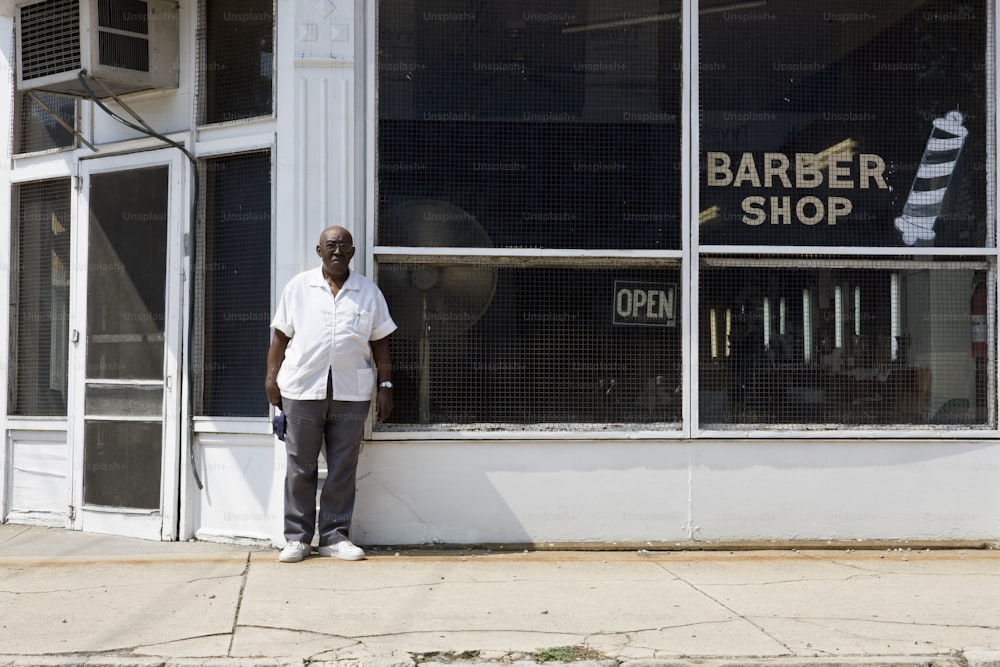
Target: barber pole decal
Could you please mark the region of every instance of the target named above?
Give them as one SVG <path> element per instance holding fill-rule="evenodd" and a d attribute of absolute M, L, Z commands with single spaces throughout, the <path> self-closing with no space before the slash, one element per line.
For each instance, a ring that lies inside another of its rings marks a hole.
<path fill-rule="evenodd" d="M 919 240 L 929 241 L 935 238 L 934 224 L 938 216 L 955 167 L 963 147 L 968 131 L 962 124 L 964 117 L 959 111 L 950 111 L 943 117 L 934 120 L 932 130 L 901 216 L 896 218 L 895 225 L 902 235 L 903 242 L 910 247 Z"/>

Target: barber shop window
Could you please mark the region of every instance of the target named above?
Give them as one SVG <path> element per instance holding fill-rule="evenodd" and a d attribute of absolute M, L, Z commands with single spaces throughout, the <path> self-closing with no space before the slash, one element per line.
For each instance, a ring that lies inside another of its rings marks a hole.
<path fill-rule="evenodd" d="M 69 315 L 71 277 L 70 250 L 71 225 L 70 216 L 71 181 L 67 178 L 15 185 L 14 190 L 11 260 L 11 331 L 10 360 L 11 378 L 8 390 L 8 414 L 21 416 L 63 416 L 67 415 Z"/>
<path fill-rule="evenodd" d="M 757 258 L 706 258 L 701 273 L 699 338 L 699 418 L 703 426 L 778 424 L 859 426 L 982 425 L 988 421 L 986 303 L 988 262 L 898 261 L 815 257 L 800 261 Z"/>
<path fill-rule="evenodd" d="M 992 427 L 995 423 L 995 345 L 995 213 L 987 197 L 994 157 L 988 124 L 987 3 L 910 0 L 871 8 L 848 2 L 806 3 L 770 0 L 734 10 L 702 0 L 699 13 L 699 207 L 698 422 L 704 428 L 742 428 L 766 425 L 814 429 Z"/>
<path fill-rule="evenodd" d="M 197 66 L 200 94 L 199 122 L 203 124 L 223 123 L 262 116 L 270 116 L 273 110 L 273 85 L 274 9 L 273 0 L 249 0 L 238 2 L 231 0 L 209 0 L 202 4 L 200 52 Z"/>
<path fill-rule="evenodd" d="M 472 4 L 445 0 L 391 0 L 378 3 L 378 218 L 376 248 L 379 281 L 401 330 L 392 337 L 398 402 L 391 423 L 376 428 L 521 428 L 587 428 L 612 423 L 628 428 L 676 429 L 681 419 L 680 297 L 681 219 L 681 23 L 677 2 L 643 1 L 628 3 L 574 0 L 552 2 L 492 1 Z"/>
<path fill-rule="evenodd" d="M 199 360 L 195 368 L 195 408 L 198 415 L 221 417 L 259 417 L 268 415 L 268 406 L 261 379 L 265 375 L 271 308 L 271 158 L 268 150 L 201 160 L 200 173 L 204 191 L 202 200 L 203 222 L 198 231 L 195 358 Z"/>
<path fill-rule="evenodd" d="M 682 432 L 981 430 L 996 427 L 996 269 L 992 63 L 987 60 L 993 8 L 984 1 L 908 0 L 868 9 L 846 0 L 810 4 L 791 0 L 610 3 L 597 0 L 465 4 L 443 0 L 388 0 L 378 6 L 376 271 L 401 330 L 393 338 L 398 407 L 386 429 L 559 429 Z M 697 16 L 698 28 L 687 50 L 682 47 L 682 19 Z M 698 94 L 685 117 L 681 100 L 696 80 Z"/>

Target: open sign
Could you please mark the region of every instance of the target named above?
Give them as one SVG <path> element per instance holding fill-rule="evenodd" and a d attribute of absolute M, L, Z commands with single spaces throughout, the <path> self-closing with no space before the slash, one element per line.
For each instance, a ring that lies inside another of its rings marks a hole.
<path fill-rule="evenodd" d="M 614 323 L 624 325 L 665 326 L 671 327 L 676 325 L 675 311 L 676 285 L 669 284 L 614 281 Z"/>

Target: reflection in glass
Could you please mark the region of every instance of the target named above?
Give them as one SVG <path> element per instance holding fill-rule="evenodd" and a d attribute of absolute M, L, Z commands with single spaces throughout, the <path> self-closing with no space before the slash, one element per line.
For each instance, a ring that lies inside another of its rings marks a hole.
<path fill-rule="evenodd" d="M 649 0 L 628 3 L 567 0 L 542 7 L 526 0 L 484 2 L 474 5 L 434 0 L 387 0 L 379 4 L 379 149 L 379 245 L 467 244 L 464 226 L 476 223 L 492 247 L 585 248 L 680 248 L 681 43 L 680 2 Z M 404 215 L 418 212 L 410 203 L 439 202 L 442 210 L 429 212 L 442 232 L 413 234 L 407 227 L 425 222 Z"/>
<path fill-rule="evenodd" d="M 162 434 L 162 422 L 135 422 L 89 421 L 85 421 L 83 490 L 85 504 L 103 506 L 148 509 L 158 509 L 160 505 Z"/>
<path fill-rule="evenodd" d="M 384 430 L 396 425 L 447 429 L 449 425 L 479 423 L 484 429 L 531 425 L 561 429 L 607 422 L 629 426 L 679 424 L 681 407 L 679 270 L 671 269 L 496 268 L 475 264 L 380 264 L 380 282 L 399 330 L 391 337 L 397 400 L 390 425 L 375 425 Z"/>
<path fill-rule="evenodd" d="M 985 424 L 988 419 L 984 386 L 986 347 L 969 346 L 982 315 L 975 296 L 983 291 L 987 274 L 970 268 L 868 269 L 837 267 L 813 269 L 783 266 L 778 262 L 762 262 L 752 266 L 704 267 L 700 289 L 702 328 L 699 397 L 701 426 L 765 424 L 857 425 L 906 425 Z M 777 317 L 770 304 L 785 303 Z"/>
<path fill-rule="evenodd" d="M 15 135 L 17 153 L 27 153 L 60 148 L 70 148 L 74 146 L 74 135 L 67 127 L 72 128 L 76 127 L 77 104 L 74 98 L 37 91 L 17 94 L 17 131 Z"/>
<path fill-rule="evenodd" d="M 202 43 L 203 52 L 200 64 L 201 96 L 201 122 L 206 124 L 228 122 L 271 114 L 273 107 L 273 70 L 274 0 L 209 0 L 203 3 L 203 34 L 213 36 Z"/>
<path fill-rule="evenodd" d="M 89 416 L 119 416 L 159 418 L 163 413 L 163 385 L 152 386 L 132 385 L 125 384 L 105 385 L 87 384 L 84 411 Z"/>
<path fill-rule="evenodd" d="M 168 167 L 145 169 L 92 175 L 90 193 L 90 228 L 87 271 L 88 283 L 87 377 L 98 379 L 163 379 L 163 365 L 168 201 Z"/>
<path fill-rule="evenodd" d="M 271 276 L 267 268 L 271 262 L 271 157 L 268 151 L 211 158 L 202 162 L 201 169 L 205 190 L 203 227 L 199 232 L 199 244 L 196 299 L 195 359 L 201 359 L 195 368 L 195 409 L 197 414 L 215 416 L 267 416 L 269 408 L 260 378 L 265 375 L 267 347 L 270 341 L 271 299 Z"/>
<path fill-rule="evenodd" d="M 69 178 L 15 185 L 16 225 L 11 301 L 16 308 L 12 322 L 10 415 L 67 415 L 69 319 L 69 296 L 71 284 L 70 243 L 71 231 Z"/>
<path fill-rule="evenodd" d="M 758 7 L 722 10 L 715 0 L 701 0 L 699 21 L 700 195 L 700 242 L 707 244 L 738 244 L 763 246 L 984 247 L 987 241 L 986 188 L 987 105 L 986 34 L 989 14 L 984 0 L 956 3 L 944 0 L 907 0 L 873 7 L 846 0 L 807 4 L 796 0 L 769 0 Z"/>

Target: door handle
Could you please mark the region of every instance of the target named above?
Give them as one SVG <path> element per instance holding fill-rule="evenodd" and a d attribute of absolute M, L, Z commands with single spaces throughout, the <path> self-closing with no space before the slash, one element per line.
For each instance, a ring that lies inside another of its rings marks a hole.
<path fill-rule="evenodd" d="M 79 334 L 79 330 L 74 329 L 72 332 L 71 337 L 71 342 L 76 343 L 80 342 L 79 341 L 80 336 Z"/>
<path fill-rule="evenodd" d="M 168 374 L 165 378 L 165 384 L 166 388 L 169 392 L 173 390 L 172 381 L 172 376 Z"/>

